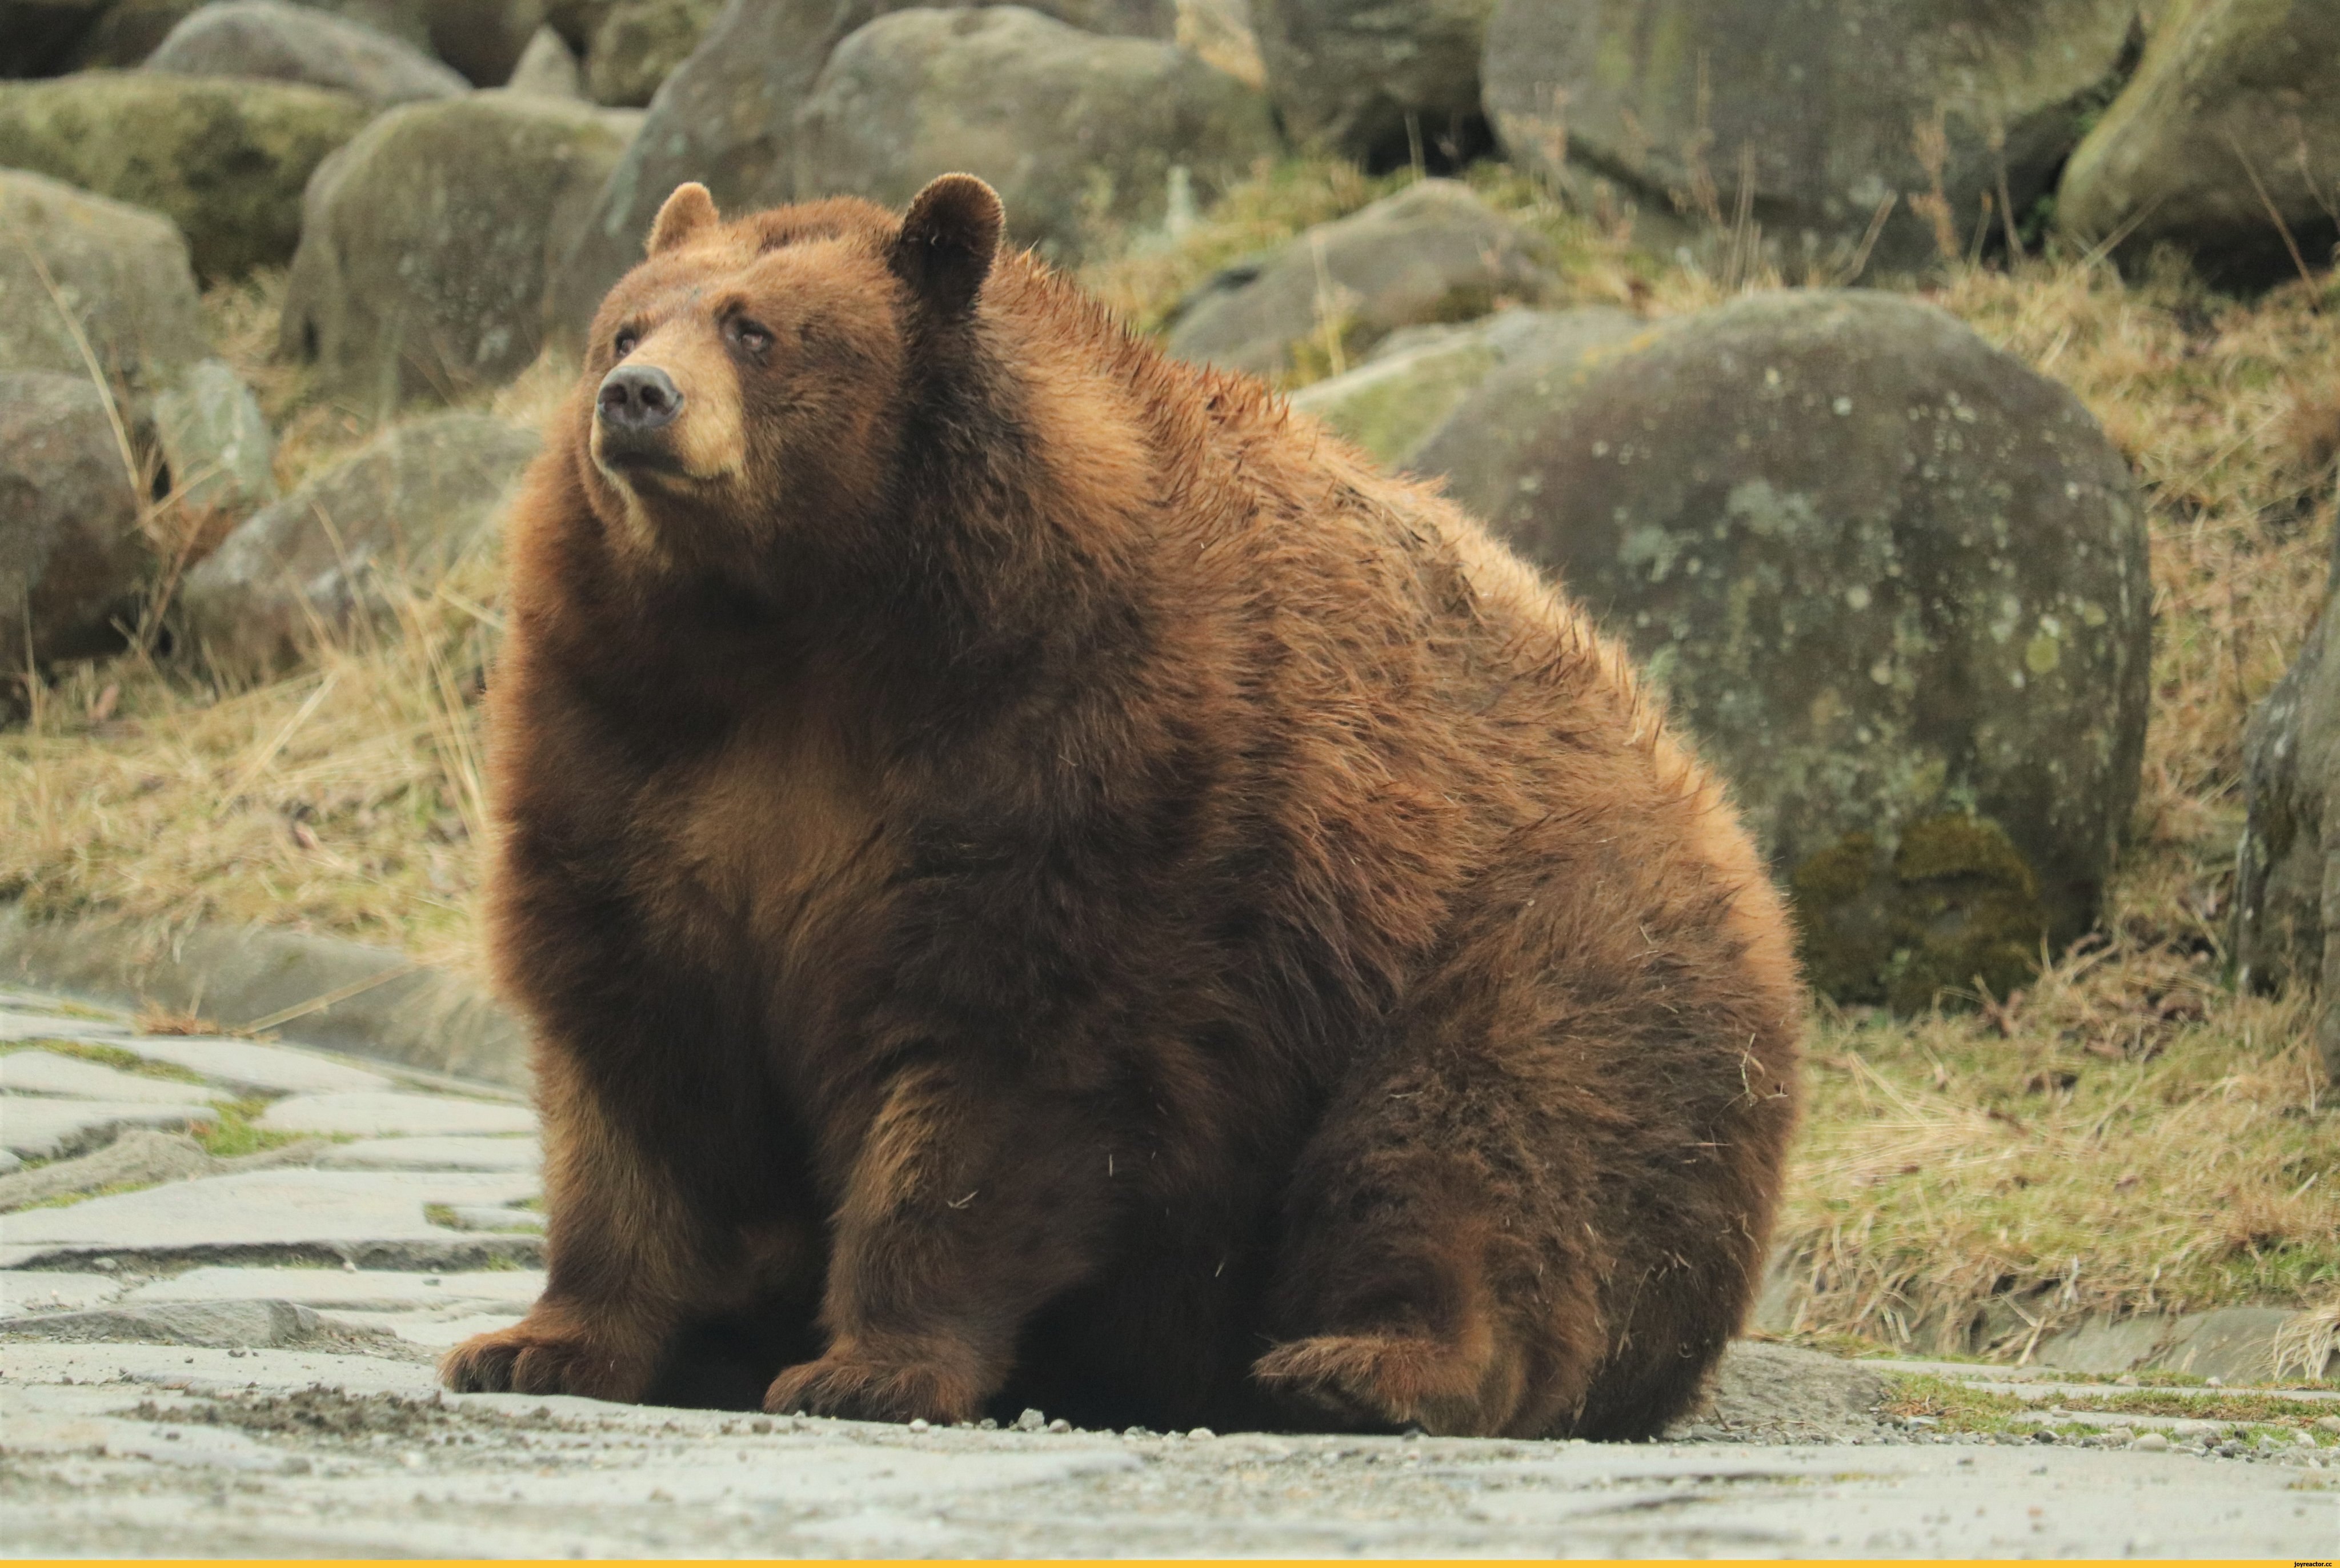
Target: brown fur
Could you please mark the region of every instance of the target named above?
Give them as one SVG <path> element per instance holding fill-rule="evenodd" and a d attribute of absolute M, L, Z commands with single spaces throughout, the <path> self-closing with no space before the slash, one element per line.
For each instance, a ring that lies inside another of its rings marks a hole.
<path fill-rule="evenodd" d="M 491 700 L 501 845 L 491 922 L 501 981 L 534 1020 L 549 1162 L 550 1286 L 528 1320 L 449 1356 L 451 1385 L 622 1398 L 729 1398 L 711 1367 L 751 1378 L 768 1408 L 945 1421 L 1036 1404 L 1086 1423 L 1406 1424 L 1460 1434 L 1644 1435 L 1684 1410 L 1750 1299 L 1793 1121 L 1800 993 L 1782 907 L 1715 779 L 1674 739 L 1613 643 L 1432 490 L 1387 478 L 1250 380 L 1169 362 L 1030 257 L 999 253 L 988 191 L 939 181 L 903 223 L 866 203 L 832 200 L 724 223 L 689 189 L 659 218 L 654 254 L 610 295 L 569 429 L 535 466 L 512 540 L 511 629 Z M 605 468 L 593 399 L 621 329 L 685 393 L 664 473 Z"/>

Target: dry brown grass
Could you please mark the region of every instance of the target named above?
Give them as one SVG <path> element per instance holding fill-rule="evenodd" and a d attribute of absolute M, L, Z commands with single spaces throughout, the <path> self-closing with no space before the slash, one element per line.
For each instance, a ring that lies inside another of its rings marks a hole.
<path fill-rule="evenodd" d="M 2340 290 L 2296 284 L 2246 304 L 2215 298 L 2174 267 L 2129 283 L 2084 258 L 2048 256 L 2003 270 L 1962 267 L 1929 296 L 2014 354 L 2072 386 L 2138 470 L 2152 532 L 2158 627 L 2145 789 L 2098 938 L 2054 961 L 2026 994 L 1909 1022 L 1825 1011 L 1814 1026 L 1811 1113 L 1780 1234 L 1800 1262 L 1807 1330 L 1922 1344 L 1932 1324 L 1981 1314 L 1997 1349 L 2012 1355 L 2083 1313 L 2241 1302 L 2340 1303 L 2340 1186 L 2332 1095 L 2302 1043 L 2302 1000 L 2236 997 L 2221 986 L 2245 717 L 2292 658 L 2323 590 L 2340 423 Z M 161 927 L 222 918 L 335 931 L 461 962 L 471 951 L 480 815 L 476 680 L 496 623 L 496 567 L 482 558 L 440 582 L 413 584 L 379 629 L 317 635 L 308 668 L 271 684 L 240 689 L 167 660 L 136 656 L 54 675 L 27 725 L 0 733 L 0 898 L 14 888 L 37 914 L 104 910 Z M 1147 331 L 1212 270 L 1398 188 L 1340 165 L 1297 161 L 1261 173 L 1188 233 L 1088 269 L 1084 281 Z M 1658 265 L 1504 170 L 1472 172 L 1481 194 L 1549 235 L 1567 273 L 1565 297 L 1671 315 L 1780 283 L 1748 243 L 1721 245 L 1725 265 Z M 371 432 L 353 414 L 316 398 L 297 373 L 266 362 L 283 281 L 269 276 L 206 301 L 216 341 L 254 383 L 280 430 L 279 477 L 289 484 Z M 507 412 L 540 412 L 565 382 L 565 367 L 545 365 L 499 400 Z"/>

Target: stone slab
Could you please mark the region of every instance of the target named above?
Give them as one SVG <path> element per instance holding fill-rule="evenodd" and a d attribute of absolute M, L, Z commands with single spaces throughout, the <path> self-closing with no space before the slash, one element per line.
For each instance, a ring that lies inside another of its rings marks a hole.
<path fill-rule="evenodd" d="M 91 1308 L 112 1300 L 123 1292 L 123 1281 L 106 1275 L 60 1271 L 0 1270 L 0 1317 L 12 1317 L 29 1313 Z"/>
<path fill-rule="evenodd" d="M 2320 1458 L 2249 1461 L 2028 1444 L 1590 1444 L 1263 1434 L 1200 1439 L 939 1430 L 613 1405 L 560 1396 L 439 1395 L 428 1365 L 300 1351 L 22 1343 L 7 1345 L 0 1445 L 41 1456 L 0 1497 L 0 1529 L 14 1553 L 36 1554 L 304 1556 L 1382 1556 L 2329 1557 L 2336 1503 Z M 286 1424 L 288 1409 L 312 1410 L 319 1421 Z"/>
<path fill-rule="evenodd" d="M 417 1311 L 388 1312 L 329 1310 L 319 1315 L 326 1325 L 361 1332 L 388 1335 L 437 1355 L 481 1334 L 504 1329 L 521 1320 L 524 1311 L 451 1313 Z"/>
<path fill-rule="evenodd" d="M 137 1036 L 105 1042 L 131 1051 L 149 1060 L 172 1064 L 240 1091 L 262 1095 L 387 1092 L 394 1086 L 388 1077 L 326 1057 L 283 1046 L 224 1037 L 186 1036 Z"/>
<path fill-rule="evenodd" d="M 471 1231 L 495 1233 L 542 1232 L 545 1228 L 545 1216 L 541 1212 L 489 1206 L 464 1205 L 450 1206 L 451 1220 L 456 1228 Z"/>
<path fill-rule="evenodd" d="M 435 1170 L 496 1172 L 534 1172 L 541 1167 L 542 1151 L 536 1138 L 518 1136 L 424 1136 L 368 1139 L 334 1147 L 316 1162 L 322 1169 Z"/>
<path fill-rule="evenodd" d="M 540 1270 L 484 1270 L 440 1275 L 370 1269 L 351 1271 L 334 1267 L 257 1267 L 203 1266 L 141 1285 L 124 1297 L 130 1303 L 277 1298 L 314 1307 L 389 1313 L 492 1303 L 523 1310 L 541 1294 L 546 1275 Z M 103 1278 L 95 1275 L 55 1275 L 19 1271 L 0 1279 Z"/>
<path fill-rule="evenodd" d="M 23 1166 L 22 1158 L 10 1151 L 0 1149 L 0 1176 L 5 1176 L 21 1169 Z"/>
<path fill-rule="evenodd" d="M 399 1093 L 341 1093 L 295 1096 L 270 1107 L 257 1124 L 273 1131 L 352 1135 L 374 1137 L 406 1136 L 471 1136 L 532 1133 L 538 1126 L 533 1112 L 522 1106 L 446 1096 Z"/>
<path fill-rule="evenodd" d="M 125 1026 L 66 1016 L 0 1008 L 0 1044 L 54 1039 L 74 1043 L 114 1044 L 131 1032 Z"/>
<path fill-rule="evenodd" d="M 66 1097 L 104 1101 L 204 1107 L 221 1095 L 220 1090 L 197 1085 L 124 1072 L 104 1065 L 35 1048 L 0 1054 L 0 1091 L 15 1094 Z"/>
<path fill-rule="evenodd" d="M 104 1144 L 126 1126 L 183 1130 L 212 1116 L 209 1108 L 0 1095 L 0 1146 L 23 1158 L 58 1158 Z"/>
<path fill-rule="evenodd" d="M 180 1183 L 92 1199 L 68 1206 L 0 1215 L 0 1263 L 20 1265 L 35 1258 L 104 1253 L 165 1258 L 242 1256 L 276 1251 L 292 1255 L 369 1258 L 368 1249 L 385 1244 L 466 1240 L 427 1218 L 425 1205 L 505 1205 L 537 1196 L 532 1177 L 483 1173 L 332 1172 L 295 1169 L 273 1169 Z"/>
<path fill-rule="evenodd" d="M 124 1304 L 80 1311 L 53 1313 L 0 1319 L 0 1335 L 29 1335 L 55 1340 L 154 1343 L 221 1347 L 267 1348 L 299 1343 L 318 1332 L 322 1319 L 308 1306 L 279 1300 L 164 1302 L 138 1305 Z"/>

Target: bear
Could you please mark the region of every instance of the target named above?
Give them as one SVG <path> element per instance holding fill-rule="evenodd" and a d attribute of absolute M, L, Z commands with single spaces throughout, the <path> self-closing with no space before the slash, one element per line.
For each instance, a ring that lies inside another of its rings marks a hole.
<path fill-rule="evenodd" d="M 1174 362 L 1038 259 L 1002 245 L 1002 204 L 978 179 L 945 175 L 901 214 L 839 197 L 725 220 L 701 185 L 677 188 L 593 323 L 583 373 L 508 524 L 507 631 L 486 702 L 496 843 L 485 917 L 496 978 L 529 1021 L 545 1149 L 548 1285 L 524 1320 L 448 1354 L 449 1386 L 947 1424 L 1038 1408 L 1079 1424 L 1646 1438 L 1691 1407 L 1756 1287 L 1796 1116 L 1804 994 L 1784 904 L 1719 781 L 1588 616 L 1429 486 L 1387 476 L 1254 378 Z"/>

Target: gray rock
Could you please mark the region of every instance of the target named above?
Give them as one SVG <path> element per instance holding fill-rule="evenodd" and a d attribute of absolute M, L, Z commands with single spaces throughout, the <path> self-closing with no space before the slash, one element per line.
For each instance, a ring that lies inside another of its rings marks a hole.
<path fill-rule="evenodd" d="M 290 496 L 252 516 L 184 580 L 178 606 L 188 633 L 217 661 L 249 668 L 273 667 L 296 658 L 313 616 L 334 627 L 379 610 L 385 585 L 407 573 L 440 571 L 471 551 L 494 548 L 501 502 L 541 442 L 535 432 L 483 414 L 462 412 L 431 416 L 393 426 L 351 457 L 308 480 Z"/>
<path fill-rule="evenodd" d="M 15 1174 L 22 1169 L 23 1164 L 21 1157 L 9 1151 L 0 1148 L 0 1176 Z"/>
<path fill-rule="evenodd" d="M 2067 233 L 2089 244 L 2125 235 L 2116 253 L 2139 259 L 2160 243 L 2179 246 L 2214 280 L 2232 286 L 2289 279 L 2302 263 L 2319 271 L 2330 266 L 2340 231 L 2333 194 L 2340 183 L 2340 8 L 2295 0 L 2195 0 L 2172 10 L 2157 30 L 2137 72 L 2073 154 L 2059 188 L 2056 221 Z"/>
<path fill-rule="evenodd" d="M 838 43 L 871 20 L 905 8 L 903 0 L 736 0 L 721 12 L 698 49 L 665 82 L 643 127 L 603 189 L 556 283 L 551 312 L 560 332 L 580 332 L 609 288 L 637 262 L 658 208 L 676 185 L 689 180 L 706 184 L 725 213 L 759 210 L 797 198 L 798 114 Z M 1149 0 L 1047 0 L 1036 7 L 1095 32 L 1162 33 L 1160 8 Z M 611 7 L 602 0 L 587 0 L 553 18 L 576 48 L 591 34 L 570 29 L 596 26 Z"/>
<path fill-rule="evenodd" d="M 445 398 L 508 380 L 533 360 L 542 341 L 547 280 L 627 143 L 625 135 L 586 105 L 498 92 L 402 107 L 384 114 L 320 169 L 305 197 L 302 234 L 287 290 L 279 351 L 286 357 L 315 365 L 322 379 L 344 397 L 381 411 L 420 395 Z"/>
<path fill-rule="evenodd" d="M 1276 146 L 1264 96 L 1167 43 L 1093 35 L 1018 5 L 967 11 L 907 10 L 876 20 L 838 45 L 798 116 L 795 186 L 800 197 L 847 193 L 899 208 L 934 176 L 956 170 L 977 174 L 1000 191 L 1011 235 L 1059 260 L 1073 261 L 1117 234 L 1162 225 L 1175 168 L 1185 168 L 1195 195 L 1205 203 Z"/>
<path fill-rule="evenodd" d="M 512 94 L 580 102 L 585 96 L 578 57 L 559 32 L 549 25 L 540 28 L 516 65 L 505 88 Z"/>
<path fill-rule="evenodd" d="M 23 1158 L 59 1159 L 106 1143 L 125 1128 L 144 1127 L 182 1130 L 216 1115 L 207 1107 L 11 1096 L 0 1097 L 0 1145 Z M 12 1219 L 5 1229 L 5 1240 L 16 1241 L 16 1222 Z"/>
<path fill-rule="evenodd" d="M 298 1343 L 316 1334 L 322 1325 L 316 1313 L 305 1306 L 283 1301 L 228 1301 L 164 1304 L 134 1309 L 118 1306 L 0 1320 L 0 1335 L 73 1341 L 123 1341 L 235 1348 L 265 1348 Z"/>
<path fill-rule="evenodd" d="M 1359 368 L 1299 390 L 1290 399 L 1293 409 L 1316 416 L 1393 471 L 1410 469 L 1422 448 L 1470 394 L 1494 369 L 1526 355 L 1573 361 L 1601 344 L 1622 341 L 1648 329 L 1646 323 L 1614 307 L 1591 306 L 1562 312 L 1506 310 L 1472 323 L 1402 329 L 1383 342 Z"/>
<path fill-rule="evenodd" d="M 0 372 L 43 371 L 84 379 L 89 372 L 74 329 L 85 340 L 110 382 L 141 398 L 175 380 L 206 353 L 198 294 L 185 240 L 170 220 L 156 213 L 94 195 L 38 174 L 0 168 L 0 223 L 14 242 L 0 248 L 0 311 L 11 329 L 0 337 Z"/>
<path fill-rule="evenodd" d="M 1268 376 L 1289 375 L 1295 367 L 1295 344 L 1304 344 L 1313 362 L 1329 360 L 1335 337 L 1344 358 L 1355 361 L 1396 328 L 1421 323 L 1459 322 L 1487 314 L 1503 303 L 1534 303 L 1552 283 L 1549 248 L 1540 238 L 1495 212 L 1459 182 L 1428 179 L 1339 220 L 1310 229 L 1270 257 L 1223 270 L 1182 303 L 1170 332 L 1168 349 L 1176 357 Z"/>
<path fill-rule="evenodd" d="M 590 97 L 600 104 L 620 106 L 647 106 L 659 85 L 699 45 L 723 6 L 723 0 L 619 0 L 600 19 L 585 62 L 585 82 Z"/>
<path fill-rule="evenodd" d="M 109 1188 L 130 1187 L 214 1174 L 218 1164 L 185 1134 L 132 1129 L 122 1132 L 114 1141 L 87 1154 L 53 1161 L 28 1171 L 20 1171 L 0 1177 L 0 1213 L 62 1197 Z M 0 1102 L 0 1116 L 5 1116 L 5 1102 Z"/>
<path fill-rule="evenodd" d="M 1267 87 L 1267 74 L 1254 27 L 1251 0 L 1175 0 L 1173 36 L 1181 46 L 1195 54 L 1205 62 L 1255 87 Z"/>
<path fill-rule="evenodd" d="M 1791 1434 L 1800 1427 L 1838 1433 L 1848 1421 L 1869 1417 L 1892 1391 L 1889 1380 L 1874 1369 L 1818 1352 L 1742 1339 L 1730 1345 L 1713 1374 L 1706 1406 L 1693 1417 L 1742 1431 Z"/>
<path fill-rule="evenodd" d="M 93 72 L 53 81 L 0 84 L 0 164 L 40 173 L 114 199 L 154 209 L 174 221 L 186 237 L 196 273 L 206 281 L 238 276 L 258 266 L 290 260 L 302 230 L 302 191 L 324 156 L 355 135 L 372 110 L 356 96 L 290 83 L 218 80 L 147 73 Z"/>
<path fill-rule="evenodd" d="M 149 559 L 137 526 L 139 505 L 108 401 L 86 377 L 22 372 L 0 374 L 0 647 L 42 661 L 98 654 L 120 646 L 113 622 L 128 612 Z"/>
<path fill-rule="evenodd" d="M 451 1136 L 533 1133 L 537 1119 L 528 1107 L 509 1103 L 401 1092 L 372 1092 L 295 1096 L 274 1103 L 256 1124 L 268 1130 L 380 1137 L 419 1136 Z"/>
<path fill-rule="evenodd" d="M 2320 992 L 2310 1023 L 2327 1076 L 2340 1082 L 2340 930 L 2332 929 L 2325 912 L 2340 896 L 2340 660 L 2326 656 L 2335 618 L 2328 605 L 2306 638 L 2292 667 L 2251 714 L 2243 743 L 2246 820 L 2238 857 L 2232 948 L 2236 983 L 2244 989 L 2274 992 L 2297 983 Z"/>
<path fill-rule="evenodd" d="M 1488 22 L 1497 0 L 1254 0 L 1253 14 L 1270 91 L 1291 134 L 1382 170 L 1407 164 L 1418 137 L 1426 156 L 1451 167 L 1485 145 L 1479 75 Z"/>
<path fill-rule="evenodd" d="M 532 1176 L 462 1173 L 336 1172 L 304 1170 L 260 1171 L 172 1183 L 134 1192 L 94 1197 L 68 1206 L 29 1210 L 0 1219 L 0 1267 L 96 1254 L 145 1259 L 346 1255 L 366 1261 L 401 1243 L 430 1243 L 436 1256 L 460 1256 L 442 1245 L 461 1237 L 428 1218 L 425 1206 L 504 1205 L 537 1196 Z"/>
<path fill-rule="evenodd" d="M 512 1136 L 398 1136 L 366 1139 L 335 1147 L 317 1162 L 322 1169 L 461 1170 L 490 1172 L 532 1172 L 540 1168 L 543 1152 L 534 1138 Z"/>
<path fill-rule="evenodd" d="M 41 1040 L 62 1040 L 74 1043 L 118 1045 L 130 1032 L 126 1026 L 76 1017 L 8 1009 L 0 1011 L 0 1044 Z"/>
<path fill-rule="evenodd" d="M 2137 787 L 2147 696 L 2151 612 L 2145 529 L 2126 464 L 2077 400 L 1929 304 L 1862 292 L 1807 291 L 1751 297 L 1563 362 L 1513 362 L 1488 375 L 1414 462 L 1572 589 L 1626 642 L 1724 777 L 1797 900 L 1812 978 L 1835 997 L 1917 1008 L 1979 976 L 2000 994 L 2032 972 L 2043 937 L 2059 946 L 2087 929 Z"/>
<path fill-rule="evenodd" d="M 365 1093 L 389 1090 L 392 1081 L 380 1074 L 320 1056 L 275 1045 L 226 1037 L 167 1036 L 109 1037 L 104 1043 L 130 1051 L 148 1060 L 170 1064 L 195 1073 L 209 1081 L 246 1094 L 274 1095 L 292 1093 Z"/>
<path fill-rule="evenodd" d="M 0 1054 L 0 1090 L 10 1094 L 50 1096 L 198 1107 L 208 1107 L 219 1093 L 199 1085 L 124 1072 L 91 1061 L 35 1048 Z"/>
<path fill-rule="evenodd" d="M 1601 181 L 1616 181 L 1663 238 L 1679 229 L 1665 223 L 1679 192 L 1695 212 L 1701 189 L 1727 223 L 1736 212 L 1743 158 L 1751 173 L 1751 210 L 1775 261 L 1793 274 L 1849 275 L 1865 233 L 1889 197 L 1893 204 L 1869 259 L 1886 274 L 1931 268 L 1942 259 L 1929 204 L 1936 184 L 1918 145 L 1938 126 L 1940 188 L 1949 243 L 1960 253 L 2003 176 L 2018 218 L 2029 218 L 2093 114 L 2117 86 L 2133 52 L 2137 0 L 1652 0 L 1627 5 L 1596 0 L 1502 0 L 1487 29 L 1483 101 L 1512 161 L 1586 198 Z"/>
<path fill-rule="evenodd" d="M 216 0 L 179 23 L 145 63 L 144 69 L 193 76 L 273 79 L 348 92 L 369 102 L 384 104 L 456 96 L 471 90 L 464 77 L 410 45 L 354 22 L 285 0 Z"/>
<path fill-rule="evenodd" d="M 278 498 L 273 468 L 273 436 L 253 394 L 223 360 L 208 359 L 199 362 L 154 401 L 154 422 L 165 467 L 164 478 L 183 509 L 214 539 L 230 525 Z"/>
<path fill-rule="evenodd" d="M 128 1293 L 125 1303 L 140 1305 L 159 1302 L 282 1299 L 313 1307 L 359 1311 L 397 1311 L 448 1305 L 488 1304 L 525 1309 L 542 1293 L 546 1276 L 538 1270 L 509 1270 L 439 1275 L 386 1271 L 275 1267 L 205 1266 L 154 1281 Z M 19 1274 L 0 1278 L 34 1279 L 49 1276 Z"/>

